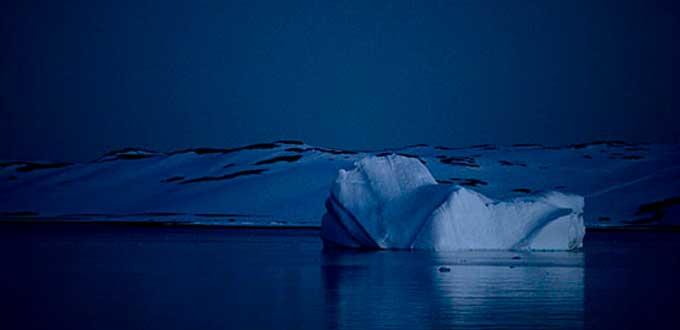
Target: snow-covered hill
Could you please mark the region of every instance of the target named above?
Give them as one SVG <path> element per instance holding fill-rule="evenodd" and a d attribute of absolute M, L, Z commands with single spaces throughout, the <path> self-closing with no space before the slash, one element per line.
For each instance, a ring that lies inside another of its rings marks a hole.
<path fill-rule="evenodd" d="M 0 162 L 0 218 L 5 221 L 113 221 L 265 226 L 318 226 L 325 211 L 324 201 L 339 169 L 351 169 L 354 162 L 368 155 L 384 155 L 392 153 L 417 158 L 426 165 L 439 183 L 466 186 L 495 199 L 505 199 L 543 191 L 556 190 L 585 196 L 585 219 L 587 227 L 628 226 L 680 226 L 680 145 L 636 145 L 615 141 L 606 141 L 564 146 L 521 145 L 505 146 L 483 145 L 458 148 L 420 145 L 381 151 L 350 151 L 311 146 L 298 141 L 278 141 L 227 149 L 197 148 L 164 153 L 138 149 L 126 149 L 108 153 L 88 163 Z"/>
<path fill-rule="evenodd" d="M 437 183 L 427 168 L 417 159 L 393 155 L 380 157 L 374 156 L 362 158 L 351 171 L 340 170 L 326 201 L 327 212 L 323 217 L 320 234 L 325 246 L 332 248 L 336 247 L 366 249 L 421 249 L 441 251 L 468 250 L 572 250 L 581 248 L 585 231 L 583 216 L 583 197 L 555 192 L 515 198 L 505 201 L 496 201 L 464 187 Z"/>

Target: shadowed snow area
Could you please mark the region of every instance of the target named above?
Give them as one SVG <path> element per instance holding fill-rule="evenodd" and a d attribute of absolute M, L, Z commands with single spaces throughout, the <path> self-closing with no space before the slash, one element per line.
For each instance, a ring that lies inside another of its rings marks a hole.
<path fill-rule="evenodd" d="M 438 184 L 425 166 L 417 159 L 394 155 L 380 157 L 367 157 L 357 162 L 355 169 L 348 171 L 340 170 L 326 203 L 327 211 L 322 220 L 321 235 L 327 246 L 337 246 L 354 248 L 393 249 L 471 250 L 478 249 L 545 250 L 569 250 L 581 247 L 585 231 L 582 215 L 584 201 L 582 197 L 555 192 L 551 192 L 535 196 L 514 198 L 506 201 L 495 201 L 476 192 L 459 186 Z"/>
<path fill-rule="evenodd" d="M 113 151 L 92 162 L 68 163 L 58 160 L 48 162 L 0 161 L 0 221 L 105 221 L 254 226 L 298 226 L 319 227 L 326 209 L 324 205 L 340 169 L 353 170 L 355 162 L 369 156 L 397 154 L 423 164 L 431 174 L 426 177 L 441 184 L 430 193 L 442 200 L 417 201 L 433 208 L 450 196 L 449 189 L 461 196 L 461 200 L 475 200 L 475 191 L 495 200 L 507 200 L 534 195 L 549 198 L 551 190 L 585 196 L 584 220 L 587 227 L 663 227 L 680 225 L 680 149 L 679 145 L 632 144 L 616 141 L 607 141 L 559 146 L 525 145 L 506 146 L 482 145 L 459 147 L 416 145 L 386 150 L 358 151 L 335 149 L 309 145 L 299 141 L 284 140 L 230 148 L 197 148 L 168 152 L 129 148 Z M 413 212 L 421 212 L 419 205 L 413 205 Z"/>

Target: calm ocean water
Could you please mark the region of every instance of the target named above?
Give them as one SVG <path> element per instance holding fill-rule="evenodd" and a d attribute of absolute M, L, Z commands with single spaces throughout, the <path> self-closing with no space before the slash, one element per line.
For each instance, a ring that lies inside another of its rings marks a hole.
<path fill-rule="evenodd" d="M 677 325 L 680 287 L 680 232 L 588 232 L 583 252 L 526 253 L 508 252 L 324 252 L 316 230 L 263 230 L 47 224 L 21 225 L 4 223 L 0 228 L 0 299 L 2 314 L 1 329 L 403 329 L 496 328 L 500 329 L 553 328 L 648 328 Z"/>

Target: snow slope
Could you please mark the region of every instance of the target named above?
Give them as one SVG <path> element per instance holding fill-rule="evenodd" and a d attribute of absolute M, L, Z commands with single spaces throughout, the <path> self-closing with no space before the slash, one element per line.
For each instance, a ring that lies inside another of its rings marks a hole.
<path fill-rule="evenodd" d="M 325 210 L 324 203 L 339 169 L 351 169 L 355 161 L 370 155 L 399 154 L 421 160 L 439 183 L 445 185 L 461 185 L 494 199 L 502 200 L 555 190 L 585 196 L 584 218 L 587 227 L 626 226 L 680 226 L 680 145 L 635 145 L 613 141 L 561 146 L 522 145 L 506 146 L 483 145 L 458 148 L 420 145 L 388 150 L 359 152 L 316 147 L 297 141 L 279 141 L 227 149 L 197 148 L 165 153 L 139 149 L 127 149 L 107 153 L 100 158 L 87 163 L 0 162 L 0 219 L 16 221 L 116 221 L 268 226 L 319 226 Z"/>

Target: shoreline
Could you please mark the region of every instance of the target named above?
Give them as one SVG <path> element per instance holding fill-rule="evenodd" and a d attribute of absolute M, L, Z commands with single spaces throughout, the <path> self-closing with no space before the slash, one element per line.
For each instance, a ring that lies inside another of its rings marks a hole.
<path fill-rule="evenodd" d="M 43 225 L 66 226 L 76 225 L 93 226 L 127 227 L 170 228 L 222 229 L 241 230 L 300 230 L 319 231 L 321 226 L 303 225 L 274 225 L 242 224 L 209 223 L 172 221 L 99 221 L 56 219 L 52 219 L 46 220 L 33 218 L 29 219 L 23 218 L 6 218 L 0 220 L 0 226 L 13 225 Z M 596 227 L 586 227 L 586 232 L 680 232 L 680 226 L 648 225 L 646 226 L 618 226 Z"/>

